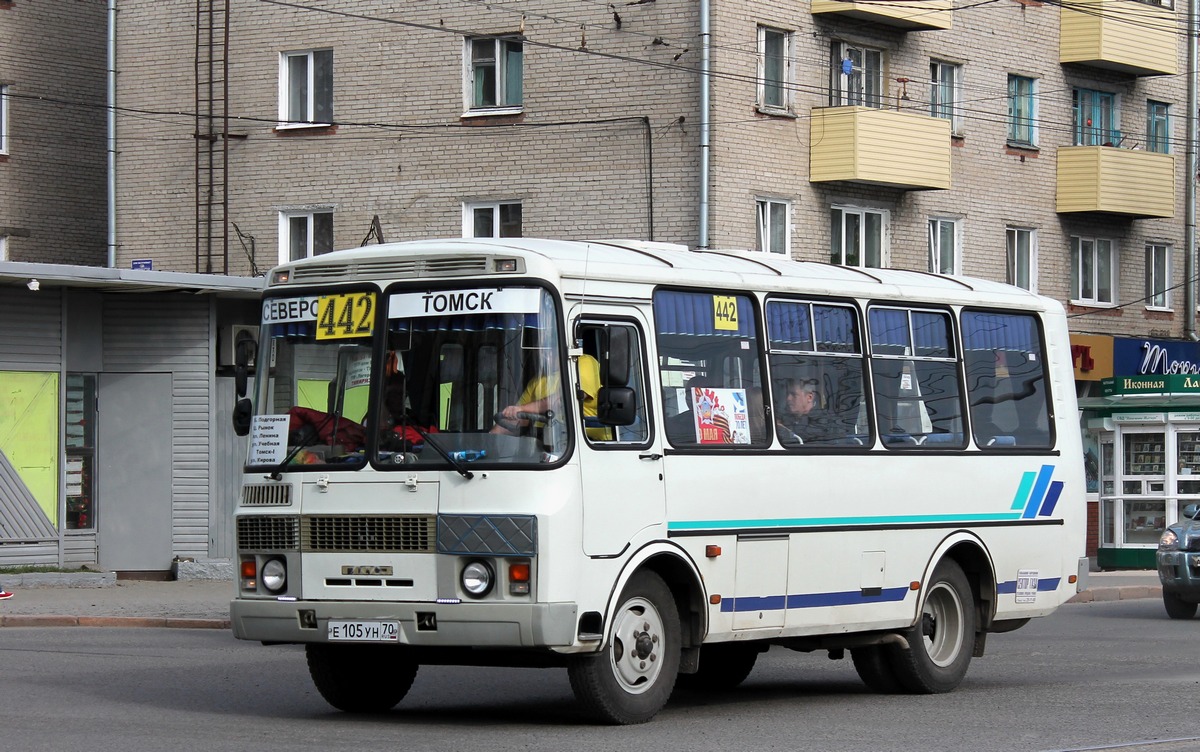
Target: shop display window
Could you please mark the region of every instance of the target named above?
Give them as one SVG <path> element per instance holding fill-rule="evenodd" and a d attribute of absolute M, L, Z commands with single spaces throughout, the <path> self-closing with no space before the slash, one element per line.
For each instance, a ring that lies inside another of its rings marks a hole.
<path fill-rule="evenodd" d="M 1156 544 L 1166 525 L 1165 502 L 1159 501 L 1125 501 L 1125 542 L 1129 544 Z"/>
<path fill-rule="evenodd" d="M 1100 534 L 1100 543 L 1103 545 L 1111 545 L 1115 544 L 1115 508 L 1118 501 L 1110 499 L 1105 499 L 1102 503 L 1102 516 Z"/>
<path fill-rule="evenodd" d="M 1200 432 L 1185 432 L 1181 431 L 1176 433 L 1178 465 L 1177 493 L 1187 495 L 1200 494 Z"/>
<path fill-rule="evenodd" d="M 1124 456 L 1124 475 L 1164 475 L 1166 466 L 1165 441 L 1165 434 L 1160 432 L 1154 433 L 1133 433 L 1125 435 Z"/>

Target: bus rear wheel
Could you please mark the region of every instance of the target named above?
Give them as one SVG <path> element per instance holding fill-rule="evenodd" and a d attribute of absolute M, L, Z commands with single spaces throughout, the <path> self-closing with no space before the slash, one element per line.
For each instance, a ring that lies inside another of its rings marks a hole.
<path fill-rule="evenodd" d="M 908 640 L 909 648 L 889 651 L 897 679 L 906 691 L 917 694 L 929 694 L 949 692 L 956 688 L 965 676 L 971 657 L 976 628 L 977 616 L 973 594 L 966 576 L 959 565 L 951 560 L 944 560 L 936 567 L 928 585 L 921 613 L 916 625 L 900 633 Z"/>
<path fill-rule="evenodd" d="M 335 645 L 320 643 L 308 643 L 305 650 L 310 675 L 319 693 L 333 707 L 348 713 L 380 713 L 391 709 L 403 699 L 411 687 L 420 666 L 400 649 L 388 646 L 356 645 Z"/>
<path fill-rule="evenodd" d="M 895 694 L 903 691 L 904 687 L 901 683 L 893 666 L 895 647 L 890 645 L 870 645 L 851 649 L 851 655 L 854 667 L 864 684 L 872 691 L 883 694 Z"/>
<path fill-rule="evenodd" d="M 606 646 L 599 654 L 575 657 L 569 665 L 568 672 L 574 694 L 583 708 L 601 722 L 623 725 L 642 723 L 652 719 L 669 699 L 677 677 L 680 659 L 681 631 L 677 609 L 670 590 L 658 575 L 649 571 L 642 571 L 633 576 L 623 590 L 612 620 L 612 633 Z"/>

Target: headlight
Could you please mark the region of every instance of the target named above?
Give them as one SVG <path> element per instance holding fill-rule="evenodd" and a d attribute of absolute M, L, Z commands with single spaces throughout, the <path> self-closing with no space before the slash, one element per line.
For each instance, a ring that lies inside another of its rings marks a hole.
<path fill-rule="evenodd" d="M 1159 542 L 1159 549 L 1175 549 L 1178 545 L 1178 535 L 1173 531 L 1168 528 L 1161 536 Z"/>
<path fill-rule="evenodd" d="M 470 562 L 463 568 L 461 576 L 461 584 L 464 591 L 469 595 L 476 598 L 481 598 L 489 593 L 494 583 L 494 573 L 492 568 L 487 562 L 480 560 L 475 560 Z"/>
<path fill-rule="evenodd" d="M 261 583 L 267 590 L 273 593 L 277 593 L 283 591 L 286 585 L 286 567 L 284 563 L 281 559 L 269 559 L 263 566 L 261 572 Z"/>

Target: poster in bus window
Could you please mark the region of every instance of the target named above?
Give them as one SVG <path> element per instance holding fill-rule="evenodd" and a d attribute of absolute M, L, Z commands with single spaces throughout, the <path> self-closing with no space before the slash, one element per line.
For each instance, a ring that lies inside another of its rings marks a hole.
<path fill-rule="evenodd" d="M 744 389 L 693 387 L 692 402 L 695 408 L 693 412 L 698 443 L 707 445 L 714 444 L 751 444 L 746 393 Z"/>

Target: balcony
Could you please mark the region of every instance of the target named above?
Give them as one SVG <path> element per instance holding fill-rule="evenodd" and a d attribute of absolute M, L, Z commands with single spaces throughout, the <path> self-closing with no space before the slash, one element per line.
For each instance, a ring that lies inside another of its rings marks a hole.
<path fill-rule="evenodd" d="M 1174 9 L 1133 0 L 1073 0 L 1070 4 L 1064 4 L 1060 11 L 1060 63 L 1077 63 L 1139 76 L 1173 75 L 1179 72 L 1178 41 L 1184 37 L 1179 33 Z"/>
<path fill-rule="evenodd" d="M 825 14 L 834 15 L 877 23 L 911 31 L 950 29 L 952 24 L 952 0 L 909 0 L 899 3 L 855 2 L 844 2 L 840 0 L 812 0 L 811 12 L 814 16 Z"/>
<path fill-rule="evenodd" d="M 1175 211 L 1175 190 L 1174 157 L 1168 154 L 1101 146 L 1059 147 L 1057 154 L 1057 182 L 1056 211 L 1060 213 L 1087 212 L 1102 212 L 1134 218 L 1173 218 Z"/>
<path fill-rule="evenodd" d="M 810 124 L 810 182 L 841 181 L 914 190 L 949 189 L 951 185 L 951 124 L 949 120 L 907 112 L 855 106 L 813 108 Z"/>

